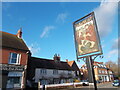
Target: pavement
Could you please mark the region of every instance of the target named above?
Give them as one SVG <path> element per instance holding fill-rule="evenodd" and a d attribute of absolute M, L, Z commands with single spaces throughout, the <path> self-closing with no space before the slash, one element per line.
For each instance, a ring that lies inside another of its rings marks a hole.
<path fill-rule="evenodd" d="M 112 82 L 103 82 L 105 83 L 101 83 L 97 84 L 97 87 L 100 88 L 117 88 L 119 87 L 112 86 Z"/>

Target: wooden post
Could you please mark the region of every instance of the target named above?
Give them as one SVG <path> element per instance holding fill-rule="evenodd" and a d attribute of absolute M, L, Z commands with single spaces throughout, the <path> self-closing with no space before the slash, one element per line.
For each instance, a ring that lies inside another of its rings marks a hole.
<path fill-rule="evenodd" d="M 95 77 L 94 69 L 93 65 L 92 56 L 88 56 L 86 59 L 86 63 L 88 72 L 89 81 L 90 83 L 94 83 L 94 86 L 95 90 L 97 90 L 97 87 Z"/>
<path fill-rule="evenodd" d="M 40 90 L 40 80 L 38 83 L 38 90 Z"/>
<path fill-rule="evenodd" d="M 46 90 L 45 85 L 43 85 L 43 89 L 41 90 Z"/>

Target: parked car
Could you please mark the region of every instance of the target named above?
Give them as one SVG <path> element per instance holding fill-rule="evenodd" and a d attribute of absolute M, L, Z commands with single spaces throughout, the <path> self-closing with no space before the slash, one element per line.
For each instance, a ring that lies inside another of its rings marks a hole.
<path fill-rule="evenodd" d="M 101 81 L 97 80 L 96 83 L 101 83 Z"/>
<path fill-rule="evenodd" d="M 115 86 L 120 86 L 120 80 L 117 79 L 113 81 L 112 85 Z"/>
<path fill-rule="evenodd" d="M 88 80 L 82 80 L 80 83 L 84 86 L 89 86 L 89 84 Z"/>

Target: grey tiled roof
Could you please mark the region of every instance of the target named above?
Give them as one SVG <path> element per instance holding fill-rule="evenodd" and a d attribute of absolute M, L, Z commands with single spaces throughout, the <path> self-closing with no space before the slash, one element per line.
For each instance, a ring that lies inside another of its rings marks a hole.
<path fill-rule="evenodd" d="M 17 35 L 11 34 L 6 32 L 0 31 L 0 38 L 1 40 L 0 41 L 2 41 L 2 45 L 1 43 L 0 46 L 2 46 L 3 49 L 4 47 L 7 48 L 15 49 L 20 50 L 29 50 L 27 46 L 23 40 L 23 39 L 17 37 Z"/>

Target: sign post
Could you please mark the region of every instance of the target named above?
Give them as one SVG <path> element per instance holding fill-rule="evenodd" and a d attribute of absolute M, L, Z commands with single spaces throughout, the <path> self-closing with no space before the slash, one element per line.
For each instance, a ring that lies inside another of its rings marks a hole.
<path fill-rule="evenodd" d="M 88 57 L 90 56 L 86 57 L 86 64 L 88 72 L 88 76 L 90 77 L 88 77 L 89 83 L 93 83 L 93 78 L 92 65 L 92 61 L 90 57 Z"/>
<path fill-rule="evenodd" d="M 92 60 L 92 56 L 90 56 L 86 58 L 86 63 L 88 71 L 89 81 L 90 83 L 94 83 L 94 86 L 95 90 L 97 90 L 97 86 L 95 78 L 94 68 L 93 63 L 95 61 Z"/>
<path fill-rule="evenodd" d="M 95 90 L 97 90 L 97 87 L 95 77 L 94 71 L 93 64 L 92 56 L 96 56 L 97 54 L 97 56 L 102 54 L 102 50 L 100 42 L 99 34 L 98 33 L 97 26 L 95 18 L 94 12 L 93 12 L 89 14 L 74 22 L 73 24 L 74 32 L 75 44 L 76 52 L 77 60 L 81 59 L 82 58 L 86 58 L 86 63 L 88 71 L 89 78 L 89 82 L 92 83 L 94 83 Z"/>

